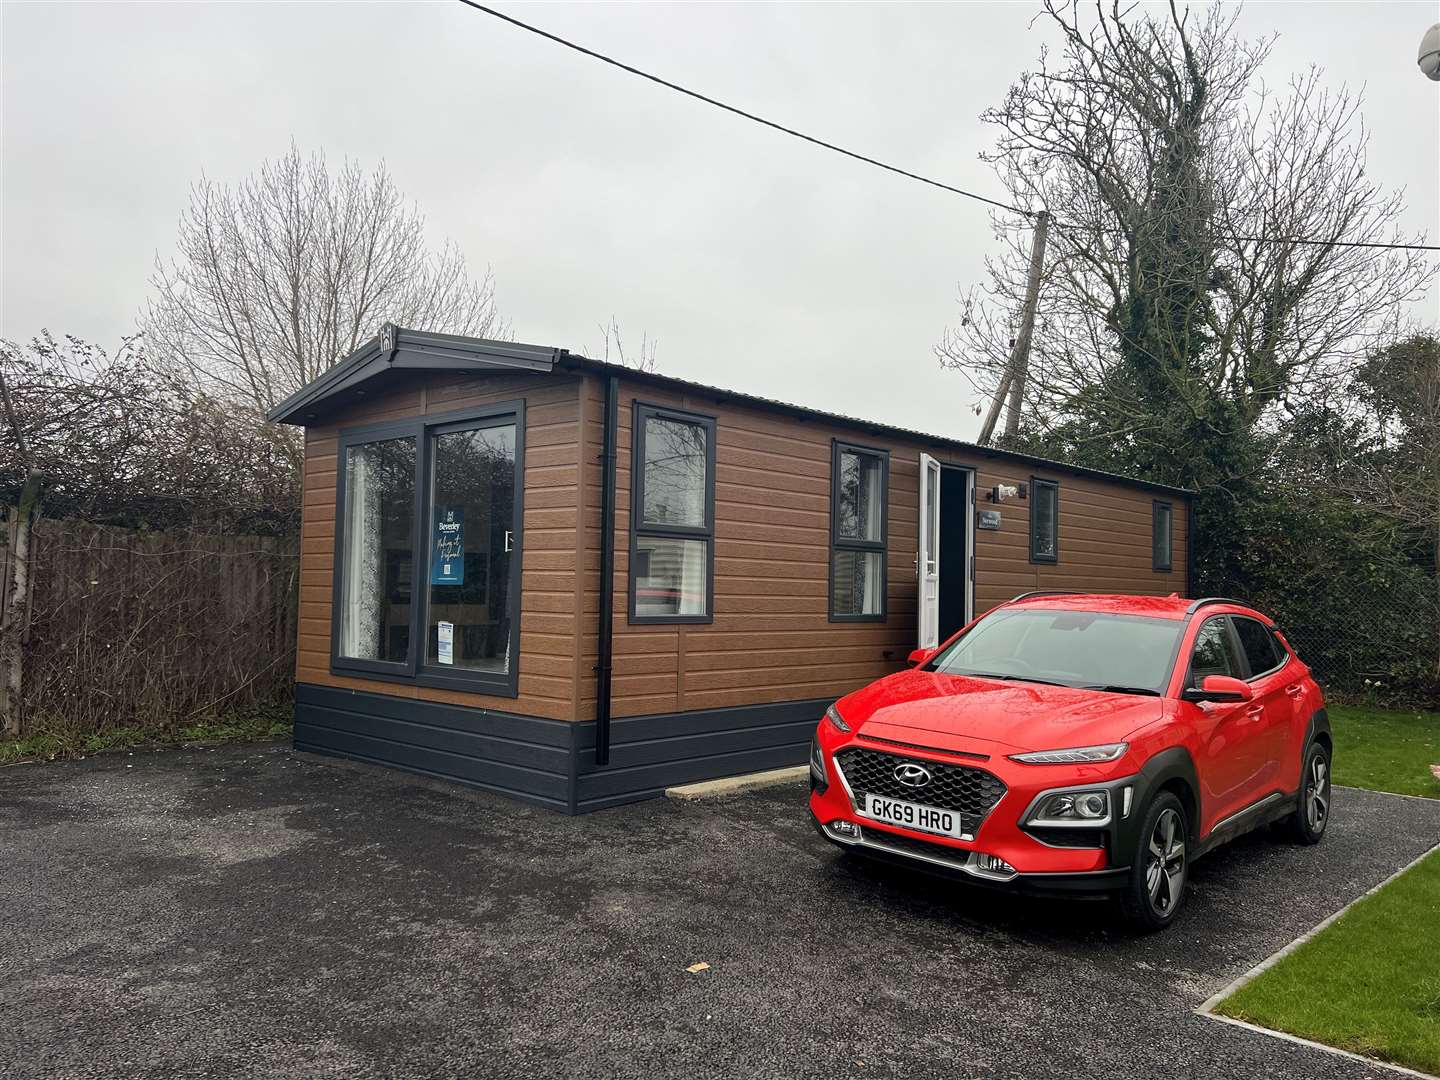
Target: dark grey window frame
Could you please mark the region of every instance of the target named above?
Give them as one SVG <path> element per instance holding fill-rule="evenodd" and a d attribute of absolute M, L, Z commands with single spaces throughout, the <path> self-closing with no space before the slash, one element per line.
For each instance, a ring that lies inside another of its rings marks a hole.
<path fill-rule="evenodd" d="M 884 623 L 888 617 L 888 481 L 890 454 L 888 450 L 836 439 L 832 441 L 830 519 L 830 553 L 826 584 L 828 621 L 834 623 Z M 880 491 L 881 513 L 879 541 L 866 541 L 840 536 L 839 524 L 841 454 L 847 452 L 875 457 L 880 463 Z M 835 609 L 834 580 L 836 552 L 842 550 L 870 553 L 877 552 L 881 555 L 880 612 L 872 614 L 837 613 Z"/>
<path fill-rule="evenodd" d="M 471 692 L 510 698 L 518 697 L 523 539 L 525 401 L 518 399 L 447 413 L 342 429 L 338 432 L 334 554 L 332 575 L 330 672 L 335 675 Z M 433 456 L 432 439 L 440 430 L 455 431 L 476 427 L 497 426 L 513 421 L 516 431 L 515 486 L 509 592 L 513 606 L 509 639 L 509 669 L 505 674 L 451 671 L 425 663 L 424 651 L 429 601 L 429 515 L 432 511 L 429 480 Z M 404 662 L 373 661 L 340 656 L 339 651 L 344 549 L 346 458 L 349 446 L 404 437 L 414 438 L 416 446 L 415 492 L 411 527 L 412 574 L 408 656 Z"/>
<path fill-rule="evenodd" d="M 1167 500 L 1152 500 L 1152 571 L 1168 573 L 1173 571 L 1174 511 L 1173 503 Z M 1162 509 L 1166 512 L 1168 527 L 1165 535 L 1166 545 L 1166 558 L 1163 562 L 1158 558 L 1157 543 L 1161 536 L 1160 524 Z"/>
<path fill-rule="evenodd" d="M 1029 511 L 1029 561 L 1033 564 L 1058 564 L 1059 552 L 1060 482 L 1031 475 L 1030 480 Z M 1035 510 L 1038 500 L 1038 492 L 1042 487 L 1054 489 L 1055 495 L 1055 509 L 1053 519 L 1054 539 L 1053 554 L 1037 553 L 1037 520 Z"/>
<path fill-rule="evenodd" d="M 628 623 L 636 625 L 680 624 L 708 624 L 714 621 L 715 501 L 716 439 L 717 420 L 715 416 L 637 400 L 633 402 L 631 452 L 631 511 L 628 564 Z M 652 417 L 701 426 L 706 429 L 706 472 L 704 502 L 704 525 L 700 527 L 648 524 L 644 522 L 644 454 L 645 422 Z M 704 615 L 639 615 L 636 610 L 637 584 L 636 568 L 638 541 L 642 537 L 700 540 L 706 541 L 706 610 Z"/>

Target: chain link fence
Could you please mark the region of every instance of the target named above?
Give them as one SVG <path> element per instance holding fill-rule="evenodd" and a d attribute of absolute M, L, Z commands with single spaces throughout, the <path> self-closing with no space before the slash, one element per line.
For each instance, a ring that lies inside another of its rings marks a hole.
<path fill-rule="evenodd" d="M 1329 694 L 1345 698 L 1381 698 L 1418 706 L 1440 704 L 1440 594 L 1435 576 L 1414 568 L 1377 570 L 1373 573 L 1339 576 L 1302 582 L 1282 594 L 1250 596 L 1250 603 L 1276 620 L 1283 633 Z"/>

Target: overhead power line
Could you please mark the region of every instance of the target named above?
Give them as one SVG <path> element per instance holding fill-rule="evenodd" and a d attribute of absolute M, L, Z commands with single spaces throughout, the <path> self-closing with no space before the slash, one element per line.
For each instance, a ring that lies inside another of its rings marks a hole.
<path fill-rule="evenodd" d="M 527 23 L 474 0 L 458 0 L 464 5 L 579 53 L 671 90 L 782 133 L 898 175 L 1007 211 L 1033 218 L 1039 212 L 1024 209 L 899 167 L 796 130 L 647 72 Z M 1440 245 L 1329 240 L 1293 237 L 1260 237 L 1236 236 L 1237 241 L 1253 243 L 1278 243 L 1299 245 L 1392 250 L 1440 251 Z M 1055 221 L 1056 229 L 1085 228 Z"/>
<path fill-rule="evenodd" d="M 472 0 L 460 0 L 461 3 L 575 51 L 667 88 L 746 119 L 848 157 L 934 187 L 1002 209 L 1025 215 L 1034 213 L 1008 204 L 901 168 L 856 152 L 769 120 L 639 69 L 553 34 Z"/>

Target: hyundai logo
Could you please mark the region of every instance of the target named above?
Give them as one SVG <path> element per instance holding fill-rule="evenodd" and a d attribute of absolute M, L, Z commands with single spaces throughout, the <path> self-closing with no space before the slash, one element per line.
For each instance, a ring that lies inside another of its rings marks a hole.
<path fill-rule="evenodd" d="M 912 788 L 920 788 L 925 786 L 933 779 L 930 771 L 921 765 L 910 763 L 905 763 L 894 767 L 893 776 L 899 783 Z"/>

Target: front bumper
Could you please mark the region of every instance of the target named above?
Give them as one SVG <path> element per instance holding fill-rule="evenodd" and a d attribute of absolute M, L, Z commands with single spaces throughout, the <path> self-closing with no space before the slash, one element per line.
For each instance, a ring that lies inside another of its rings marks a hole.
<path fill-rule="evenodd" d="M 809 807 L 813 824 L 821 836 L 838 846 L 877 859 L 1017 892 L 1054 893 L 1109 892 L 1124 886 L 1135 849 L 1146 780 L 1121 761 L 1102 765 L 1027 765 L 1011 761 L 999 752 L 985 762 L 916 746 L 905 750 L 902 756 L 915 761 L 982 768 L 1004 783 L 1005 792 L 963 839 L 909 829 L 866 816 L 834 755 L 849 748 L 896 753 L 894 746 L 869 743 L 862 733 L 842 734 L 822 722 L 817 733 Z M 1110 791 L 1111 814 L 1103 824 L 1070 831 L 1023 826 L 1022 822 L 1034 801 L 1046 792 L 1079 786 Z M 814 768 L 823 763 L 825 782 L 815 778 Z"/>

